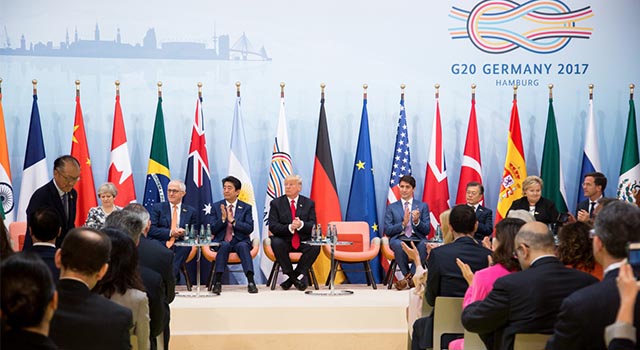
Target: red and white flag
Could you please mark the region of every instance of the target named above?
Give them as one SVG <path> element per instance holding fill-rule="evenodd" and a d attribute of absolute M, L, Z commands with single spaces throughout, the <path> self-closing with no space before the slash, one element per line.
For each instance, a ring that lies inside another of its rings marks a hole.
<path fill-rule="evenodd" d="M 429 236 L 430 238 L 435 234 L 437 226 L 440 226 L 439 219 L 440 214 L 449 208 L 449 193 L 443 144 L 439 103 L 439 93 L 436 91 L 436 110 L 432 130 L 431 143 L 429 149 L 429 156 L 426 171 L 426 177 L 422 201 L 428 204 L 430 211 L 430 222 L 431 230 Z"/>
<path fill-rule="evenodd" d="M 469 182 L 475 182 L 482 183 L 482 171 L 480 150 L 479 145 L 478 130 L 475 103 L 475 93 L 472 94 L 471 108 L 465 145 L 457 194 L 456 204 L 466 204 L 466 187 Z"/>
<path fill-rule="evenodd" d="M 117 190 L 118 194 L 115 199 L 114 204 L 122 208 L 128 204 L 136 201 L 136 196 L 129 154 L 125 129 L 121 107 L 119 91 L 117 91 L 116 96 L 110 159 L 110 164 L 108 174 L 108 181 L 114 184 Z"/>

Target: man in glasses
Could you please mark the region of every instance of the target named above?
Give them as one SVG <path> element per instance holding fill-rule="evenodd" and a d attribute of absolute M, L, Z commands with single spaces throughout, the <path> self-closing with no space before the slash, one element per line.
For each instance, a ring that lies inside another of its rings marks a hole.
<path fill-rule="evenodd" d="M 63 155 L 54 161 L 53 179 L 46 184 L 35 191 L 31 197 L 26 210 L 27 220 L 27 227 L 30 227 L 29 217 L 39 209 L 48 207 L 55 211 L 61 222 L 61 232 L 56 241 L 56 246 L 59 248 L 68 231 L 74 228 L 74 224 L 76 216 L 77 191 L 73 188 L 80 178 L 80 166 L 78 160 L 69 155 Z M 26 233 L 23 250 L 30 250 L 32 243 L 30 232 Z"/>
<path fill-rule="evenodd" d="M 183 198 L 186 194 L 186 185 L 180 180 L 173 180 L 170 181 L 167 187 L 168 201 L 155 204 L 150 213 L 151 226 L 148 233 L 148 237 L 159 241 L 175 253 L 174 262 L 174 274 L 179 281 L 179 273 L 181 266 L 185 263 L 192 248 L 186 247 L 178 247 L 174 245 L 175 241 L 181 239 L 186 233 L 185 227 L 188 225 L 192 227 L 197 224 L 197 214 L 196 209 L 188 205 L 182 203 Z"/>

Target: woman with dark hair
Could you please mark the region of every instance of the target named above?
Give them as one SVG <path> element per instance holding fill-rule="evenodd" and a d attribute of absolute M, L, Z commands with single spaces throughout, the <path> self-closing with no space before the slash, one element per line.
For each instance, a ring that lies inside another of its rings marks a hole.
<path fill-rule="evenodd" d="M 505 218 L 498 223 L 495 228 L 495 236 L 492 243 L 492 251 L 490 266 L 478 271 L 474 274 L 469 266 L 457 258 L 457 263 L 469 285 L 464 297 L 463 304 L 463 308 L 476 301 L 483 300 L 491 291 L 496 280 L 501 277 L 521 270 L 518 260 L 515 257 L 515 237 L 519 230 L 525 223 L 523 220 L 511 218 Z M 449 343 L 449 350 L 463 349 L 464 339 L 457 339 Z"/>
<path fill-rule="evenodd" d="M 38 256 L 32 253 L 18 253 L 12 255 L 4 260 L 0 268 L 1 304 L 2 324 L 8 328 L 3 329 L 0 344 L 0 348 L 4 350 L 21 349 L 58 349 L 53 341 L 48 337 L 50 322 L 57 307 L 57 293 L 48 267 Z"/>
<path fill-rule="evenodd" d="M 149 339 L 150 325 L 149 306 L 143 283 L 138 270 L 138 253 L 134 242 L 128 235 L 118 229 L 110 228 L 106 228 L 101 231 L 109 237 L 112 243 L 112 247 L 108 271 L 103 278 L 94 287 L 93 292 L 101 294 L 115 302 L 130 309 L 133 315 L 133 328 L 131 334 L 136 336 L 136 341 L 139 349 L 150 349 Z"/>
<path fill-rule="evenodd" d="M 560 228 L 558 235 L 558 243 L 557 254 L 559 259 L 565 266 L 589 273 L 600 280 L 603 278 L 603 269 L 601 265 L 596 262 L 593 255 L 592 240 L 589 233 L 592 227 L 586 223 L 578 221 L 573 223 L 567 224 Z"/>
<path fill-rule="evenodd" d="M 14 253 L 12 249 L 11 244 L 9 238 L 9 233 L 6 228 L 4 223 L 4 219 L 0 215 L 0 261 L 4 260 L 9 256 Z"/>

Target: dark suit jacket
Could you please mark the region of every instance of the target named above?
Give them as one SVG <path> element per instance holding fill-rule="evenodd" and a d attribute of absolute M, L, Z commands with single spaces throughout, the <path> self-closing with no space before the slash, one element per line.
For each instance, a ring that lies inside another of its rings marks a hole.
<path fill-rule="evenodd" d="M 401 199 L 388 205 L 385 212 L 384 230 L 387 236 L 392 237 L 403 233 L 402 223 L 404 218 L 404 208 Z M 412 229 L 416 236 L 423 240 L 426 240 L 431 228 L 430 225 L 430 219 L 429 208 L 427 204 L 414 198 L 412 202 L 411 211 L 416 210 L 420 210 L 420 220 L 418 225 L 414 225 L 412 217 L 410 220 L 412 227 Z"/>
<path fill-rule="evenodd" d="M 41 334 L 18 329 L 12 329 L 5 333 L 3 332 L 0 338 L 0 348 L 3 350 L 57 350 L 58 348 L 51 339 Z"/>
<path fill-rule="evenodd" d="M 246 241 L 250 240 L 250 235 L 254 229 L 254 224 L 252 214 L 252 208 L 250 204 L 237 200 L 237 206 L 234 210 L 234 217 L 235 223 L 233 227 L 234 240 L 231 242 Z M 220 207 L 222 205 L 226 206 L 226 202 L 224 199 L 215 203 L 214 204 L 212 210 L 211 227 L 211 231 L 215 241 L 219 242 L 224 240 L 226 232 L 227 222 L 228 221 L 222 222 L 222 215 Z"/>
<path fill-rule="evenodd" d="M 478 221 L 478 228 L 474 236 L 476 239 L 481 240 L 485 237 L 491 235 L 493 231 L 493 215 L 492 210 L 488 208 L 481 205 L 478 205 L 476 212 L 476 217 Z"/>
<path fill-rule="evenodd" d="M 620 302 L 619 295 L 616 284 L 616 280 L 619 270 L 615 269 L 607 273 L 601 282 L 582 289 L 565 298 L 562 303 L 555 327 L 554 335 L 550 339 L 547 345 L 547 349 L 606 349 L 604 330 L 607 326 L 615 322 Z M 637 339 L 640 339 L 640 319 L 636 316 L 634 323 Z M 634 315 L 640 315 L 640 303 L 636 303 Z"/>
<path fill-rule="evenodd" d="M 555 257 L 548 256 L 537 260 L 529 269 L 502 277 L 495 282 L 492 290 L 484 300 L 475 302 L 469 305 L 463 310 L 462 317 L 463 326 L 469 331 L 479 333 L 489 349 L 512 349 L 515 333 L 538 333 L 551 334 L 563 299 L 575 291 L 597 282 L 596 278 L 586 273 L 566 267 Z"/>
<path fill-rule="evenodd" d="M 425 294 L 427 303 L 433 307 L 435 303 L 436 296 L 456 297 L 463 297 L 467 289 L 468 285 L 456 263 L 456 258 L 460 258 L 465 263 L 469 265 L 474 272 L 481 269 L 488 267 L 488 260 L 487 256 L 491 255 L 491 251 L 484 247 L 471 237 L 460 237 L 451 243 L 432 249 L 427 262 L 428 269 L 426 289 Z"/>
<path fill-rule="evenodd" d="M 163 289 L 165 297 L 165 301 L 167 305 L 173 301 L 175 297 L 175 287 L 176 281 L 173 272 L 173 252 L 169 250 L 163 245 L 157 241 L 141 236 L 139 246 L 138 244 L 139 260 L 139 265 L 149 268 L 161 275 L 163 282 Z"/>
<path fill-rule="evenodd" d="M 61 221 L 62 228 L 60 236 L 56 239 L 56 246 L 60 247 L 62 242 L 68 231 L 75 227 L 77 193 L 75 189 L 72 189 L 69 193 L 69 218 L 65 221 L 65 213 L 61 199 L 53 180 L 52 180 L 35 191 L 30 199 L 29 203 L 26 210 L 27 220 L 27 227 L 30 227 L 29 219 L 34 212 L 38 209 L 48 207 L 54 210 L 58 215 Z M 24 246 L 28 250 L 32 246 L 32 242 L 29 229 L 27 229 Z"/>
<path fill-rule="evenodd" d="M 143 266 L 139 266 L 139 272 L 146 291 L 149 305 L 150 329 L 150 337 L 154 338 L 160 334 L 164 330 L 166 321 L 166 314 L 168 311 L 168 304 L 165 303 L 164 287 L 161 275 L 149 268 Z"/>
<path fill-rule="evenodd" d="M 292 223 L 292 219 L 290 205 L 290 201 L 286 194 L 271 201 L 270 205 L 269 220 L 269 231 L 275 236 L 285 239 L 291 240 L 292 234 L 289 230 L 288 225 Z M 311 236 L 312 227 L 316 225 L 316 220 L 315 203 L 309 198 L 299 195 L 296 210 L 296 216 L 305 223 L 302 229 L 298 231 L 301 241 L 310 240 Z M 327 228 L 321 228 L 326 231 Z"/>
<path fill-rule="evenodd" d="M 576 216 L 577 218 L 577 213 L 581 210 L 586 210 L 584 211 L 589 212 L 590 203 L 590 199 L 587 198 L 586 200 L 579 202 L 576 211 Z M 602 198 L 607 198 L 603 196 Z"/>
<path fill-rule="evenodd" d="M 57 248 L 51 247 L 49 246 L 37 245 L 31 247 L 30 251 L 35 253 L 35 254 L 39 255 L 49 268 L 52 274 L 53 279 L 55 283 L 59 278 L 60 271 L 55 263 L 55 255 Z"/>
<path fill-rule="evenodd" d="M 535 209 L 535 219 L 546 224 L 550 224 L 557 223 L 557 221 L 559 214 L 554 202 L 548 199 L 541 197 L 536 204 Z M 526 197 L 523 197 L 513 202 L 509 210 L 513 210 L 520 209 L 524 210 L 529 211 L 529 205 L 528 201 Z"/>
<path fill-rule="evenodd" d="M 83 282 L 71 279 L 61 279 L 58 283 L 57 289 L 59 298 L 58 307 L 51 322 L 50 336 L 59 348 L 67 350 L 85 350 L 89 348 L 93 350 L 107 350 L 130 349 L 130 330 L 133 326 L 132 315 L 130 310 L 111 301 L 100 295 L 92 293 Z"/>
<path fill-rule="evenodd" d="M 154 206 L 150 214 L 151 223 L 151 227 L 148 233 L 148 237 L 164 242 L 168 241 L 171 227 L 171 206 L 169 202 L 162 202 L 154 205 Z M 180 215 L 180 227 L 184 228 L 186 224 L 198 226 L 196 210 L 192 207 L 183 203 L 182 203 Z"/>

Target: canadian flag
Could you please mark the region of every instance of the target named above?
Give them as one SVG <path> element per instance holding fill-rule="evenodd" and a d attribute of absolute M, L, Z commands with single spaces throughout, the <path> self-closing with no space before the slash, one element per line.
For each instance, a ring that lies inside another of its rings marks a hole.
<path fill-rule="evenodd" d="M 423 195 L 423 202 L 427 203 L 430 210 L 430 215 L 431 231 L 428 237 L 433 237 L 436 231 L 436 227 L 440 225 L 439 215 L 449 208 L 449 193 L 445 159 L 443 145 L 441 122 L 439 103 L 439 93 L 436 91 L 436 110 L 432 129 L 431 142 L 429 150 L 429 157 L 426 172 L 426 177 Z"/>
<path fill-rule="evenodd" d="M 112 138 L 112 142 L 110 158 L 110 163 L 108 175 L 108 181 L 114 184 L 119 194 L 115 197 L 115 206 L 123 207 L 128 204 L 136 201 L 136 196 L 132 172 L 123 117 L 121 108 L 119 91 L 117 92 L 116 97 Z"/>
<path fill-rule="evenodd" d="M 466 187 L 469 182 L 475 182 L 482 183 L 482 171 L 477 122 L 475 103 L 475 92 L 472 96 L 470 117 L 469 120 L 465 146 L 456 200 L 456 204 L 466 204 Z"/>

